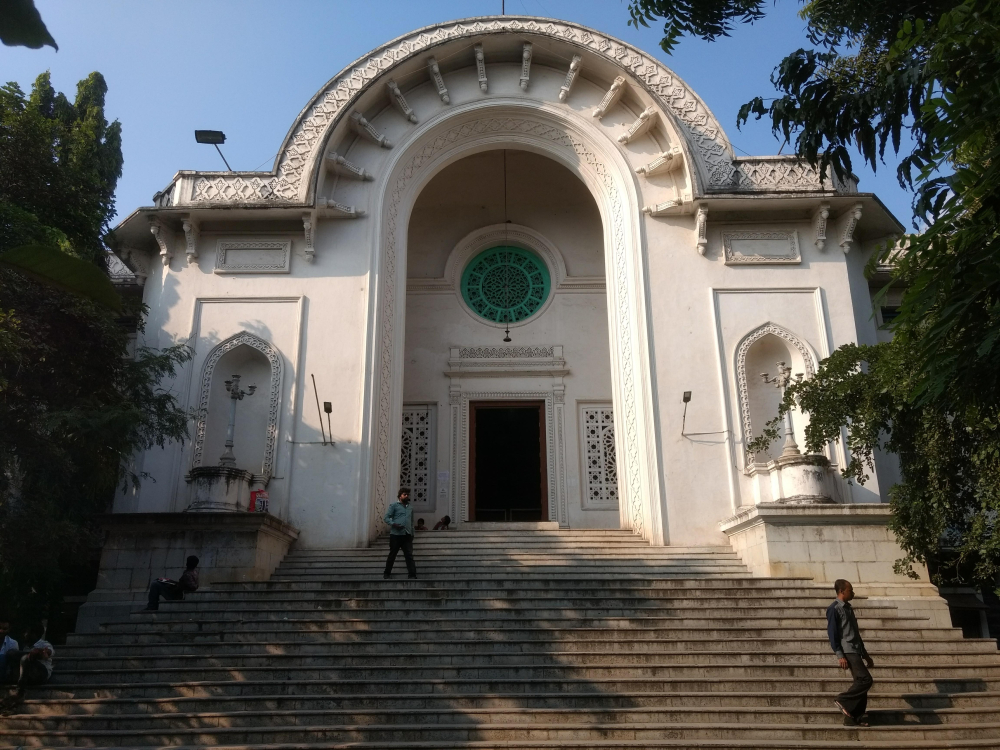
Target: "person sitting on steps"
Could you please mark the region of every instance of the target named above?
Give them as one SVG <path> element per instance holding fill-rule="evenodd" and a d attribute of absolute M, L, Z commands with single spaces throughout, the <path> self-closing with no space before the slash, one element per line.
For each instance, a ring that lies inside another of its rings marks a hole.
<path fill-rule="evenodd" d="M 415 529 L 417 531 L 425 531 L 429 529 L 426 526 L 423 518 L 419 518 L 417 522 Z"/>
<path fill-rule="evenodd" d="M 384 521 L 390 526 L 390 550 L 386 562 L 383 578 L 389 580 L 395 559 L 401 548 L 403 552 L 408 572 L 408 578 L 417 579 L 416 569 L 412 553 L 413 535 L 413 526 L 412 509 L 409 505 L 410 497 L 409 488 L 400 488 L 397 495 L 398 501 L 391 504 L 384 517 Z"/>
<path fill-rule="evenodd" d="M 28 651 L 10 650 L 4 654 L 4 680 L 16 684 L 16 689 L 14 694 L 5 698 L 2 704 L 2 708 L 10 708 L 22 702 L 27 687 L 42 685 L 51 677 L 53 670 L 53 661 L 54 649 L 51 643 L 45 640 L 45 629 L 43 625 L 32 625 L 27 632 L 25 642 L 35 644 Z"/>
<path fill-rule="evenodd" d="M 199 561 L 198 556 L 190 555 L 186 561 L 186 570 L 181 576 L 179 581 L 165 578 L 159 578 L 150 585 L 147 607 L 143 612 L 156 612 L 159 607 L 159 600 L 161 595 L 168 600 L 182 600 L 185 593 L 197 591 L 199 584 L 199 574 L 197 568 Z"/>
<path fill-rule="evenodd" d="M 446 515 L 437 522 L 433 528 L 433 530 L 445 530 L 449 529 L 451 521 L 450 516 Z"/>

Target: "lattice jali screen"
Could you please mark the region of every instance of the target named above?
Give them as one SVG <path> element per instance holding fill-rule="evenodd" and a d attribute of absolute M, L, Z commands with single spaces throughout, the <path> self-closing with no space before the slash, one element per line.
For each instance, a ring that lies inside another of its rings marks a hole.
<path fill-rule="evenodd" d="M 431 499 L 431 458 L 433 427 L 433 407 L 429 405 L 404 405 L 402 419 L 401 461 L 399 482 L 401 487 L 409 487 L 411 492 L 410 497 L 413 502 L 425 502 Z"/>
<path fill-rule="evenodd" d="M 583 507 L 593 509 L 618 509 L 618 481 L 616 464 L 614 419 L 612 405 L 588 405 L 580 406 L 580 413 L 583 467 Z"/>

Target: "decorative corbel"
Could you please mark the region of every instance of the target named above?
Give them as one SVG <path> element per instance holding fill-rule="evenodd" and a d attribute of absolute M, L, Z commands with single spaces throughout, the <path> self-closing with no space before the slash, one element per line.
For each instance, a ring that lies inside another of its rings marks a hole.
<path fill-rule="evenodd" d="M 438 94 L 441 100 L 445 104 L 450 104 L 450 98 L 441 73 L 439 65 L 434 56 L 428 58 L 427 62 L 428 72 L 430 77 L 436 88 Z"/>
<path fill-rule="evenodd" d="M 131 248 L 125 247 L 122 251 L 121 257 L 123 261 L 136 278 L 137 285 L 143 287 L 148 276 L 148 269 L 145 263 L 139 258 L 139 253 Z"/>
<path fill-rule="evenodd" d="M 574 55 L 572 59 L 566 75 L 565 81 L 560 90 L 558 97 L 560 102 L 565 102 L 569 94 L 581 67 L 582 59 L 581 55 Z"/>
<path fill-rule="evenodd" d="M 302 214 L 302 219 L 304 230 L 305 247 L 304 252 L 305 260 L 310 263 L 314 261 L 315 254 L 314 235 L 316 219 L 315 212 L 307 212 Z"/>
<path fill-rule="evenodd" d="M 353 164 L 335 152 L 329 152 L 326 157 L 326 164 L 329 169 L 338 175 L 358 180 L 366 181 L 370 181 L 374 179 L 373 175 L 365 170 Z"/>
<path fill-rule="evenodd" d="M 359 112 L 353 112 L 350 116 L 350 127 L 360 136 L 375 143 L 384 148 L 392 148 L 392 143 L 383 135 L 376 130 L 367 119 L 362 116 Z"/>
<path fill-rule="evenodd" d="M 522 51 L 522 64 L 519 85 L 522 91 L 527 91 L 529 83 L 532 54 L 533 47 L 531 43 L 524 43 Z"/>
<path fill-rule="evenodd" d="M 486 72 L 485 61 L 485 57 L 482 44 L 476 44 L 474 47 L 475 58 L 479 85 L 482 93 L 487 93 L 488 86 Z"/>
<path fill-rule="evenodd" d="M 707 248 L 707 225 L 708 209 L 703 205 L 698 205 L 696 213 L 696 247 L 699 254 L 704 256 Z"/>
<path fill-rule="evenodd" d="M 824 249 L 827 237 L 827 225 L 830 213 L 830 204 L 825 202 L 820 204 L 814 215 L 813 219 L 815 235 L 815 246 L 818 251 L 823 251 Z"/>
<path fill-rule="evenodd" d="M 852 247 L 854 240 L 853 236 L 858 222 L 861 220 L 863 204 L 857 202 L 847 213 L 847 219 L 841 237 L 840 247 L 845 254 L 849 253 Z"/>
<path fill-rule="evenodd" d="M 352 219 L 362 217 L 367 213 L 364 210 L 358 209 L 352 206 L 348 206 L 327 198 L 320 198 L 316 201 L 317 215 L 323 218 L 338 219 Z"/>
<path fill-rule="evenodd" d="M 166 227 L 158 218 L 154 217 L 149 217 L 150 231 L 154 237 L 160 249 L 160 255 L 163 265 L 168 267 L 173 255 L 166 238 Z"/>
<path fill-rule="evenodd" d="M 386 87 L 390 102 L 396 107 L 409 122 L 415 124 L 419 121 L 413 110 L 406 101 L 398 85 L 394 80 L 391 79 L 387 82 Z"/>
<path fill-rule="evenodd" d="M 684 196 L 674 189 L 674 197 L 668 200 L 655 204 L 643 207 L 642 212 L 653 217 L 659 217 L 689 213 L 690 196 Z"/>
<path fill-rule="evenodd" d="M 672 173 L 681 167 L 683 163 L 683 153 L 681 148 L 677 146 L 673 146 L 667 151 L 661 153 L 654 159 L 645 165 L 638 168 L 636 172 L 647 177 L 664 173 Z"/>
<path fill-rule="evenodd" d="M 658 119 L 658 110 L 654 107 L 650 106 L 643 111 L 626 132 L 619 136 L 617 140 L 620 144 L 625 145 L 640 136 L 646 133 L 649 129 L 655 125 Z"/>
<path fill-rule="evenodd" d="M 616 78 L 596 109 L 594 111 L 593 116 L 600 119 L 617 103 L 626 90 L 626 79 L 621 75 Z"/>
<path fill-rule="evenodd" d="M 192 263 L 198 257 L 197 246 L 198 232 L 199 228 L 197 223 L 192 217 L 188 216 L 182 220 L 182 227 L 184 232 L 186 245 L 186 255 L 188 263 Z"/>

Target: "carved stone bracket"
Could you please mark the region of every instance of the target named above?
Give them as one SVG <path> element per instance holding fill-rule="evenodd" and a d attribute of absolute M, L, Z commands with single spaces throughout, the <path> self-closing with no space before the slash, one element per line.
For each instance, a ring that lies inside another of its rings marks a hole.
<path fill-rule="evenodd" d="M 699 254 L 704 256 L 707 248 L 707 227 L 708 209 L 703 205 L 698 205 L 696 215 L 696 247 Z"/>
<path fill-rule="evenodd" d="M 681 194 L 674 188 L 674 197 L 661 202 L 643 207 L 642 212 L 653 217 L 658 217 L 688 213 L 690 212 L 690 197 Z"/>
<path fill-rule="evenodd" d="M 418 119 L 412 108 L 408 104 L 397 83 L 391 78 L 386 85 L 387 93 L 391 104 L 396 107 L 407 120 L 414 124 L 418 124 Z"/>
<path fill-rule="evenodd" d="M 305 212 L 302 216 L 305 243 L 304 256 L 306 261 L 310 263 L 313 262 L 315 255 L 315 246 L 314 242 L 315 236 L 315 223 L 316 221 L 315 212 Z"/>
<path fill-rule="evenodd" d="M 427 58 L 427 66 L 429 75 L 431 80 L 434 84 L 441 101 L 445 104 L 450 104 L 450 98 L 441 73 L 439 65 L 434 56 Z"/>
<path fill-rule="evenodd" d="M 183 219 L 182 226 L 184 232 L 186 245 L 186 256 L 189 263 L 193 262 L 198 257 L 197 244 L 198 234 L 199 228 L 197 223 L 192 217 L 188 216 Z"/>
<path fill-rule="evenodd" d="M 346 159 L 335 152 L 329 152 L 326 158 L 326 166 L 333 172 L 338 175 L 354 179 L 365 181 L 372 181 L 375 177 L 365 170 L 353 164 Z"/>
<path fill-rule="evenodd" d="M 316 200 L 317 215 L 324 218 L 337 219 L 352 219 L 361 217 L 365 215 L 365 211 L 354 207 L 339 203 L 331 199 L 325 198 L 320 198 Z"/>
<path fill-rule="evenodd" d="M 594 111 L 593 116 L 600 119 L 618 102 L 625 91 L 627 87 L 626 80 L 622 75 L 616 78 L 596 109 Z"/>
<path fill-rule="evenodd" d="M 129 247 L 122 248 L 121 256 L 122 260 L 136 278 L 136 282 L 140 287 L 144 286 L 146 280 L 149 274 L 147 264 L 140 258 L 140 253 Z"/>
<path fill-rule="evenodd" d="M 626 132 L 619 136 L 617 140 L 620 144 L 625 145 L 647 132 L 657 123 L 659 115 L 658 110 L 654 107 L 650 106 L 643 111 Z"/>
<path fill-rule="evenodd" d="M 532 54 L 533 47 L 531 43 L 523 43 L 521 72 L 519 82 L 520 90 L 527 91 L 529 83 Z"/>
<path fill-rule="evenodd" d="M 830 213 L 830 204 L 825 202 L 820 204 L 814 215 L 813 220 L 815 235 L 815 246 L 817 250 L 823 251 L 827 237 L 827 224 Z"/>
<path fill-rule="evenodd" d="M 841 237 L 840 247 L 845 254 L 849 253 L 854 243 L 854 233 L 862 215 L 863 204 L 858 203 L 850 208 L 846 215 L 846 220 Z"/>
<path fill-rule="evenodd" d="M 683 164 L 683 152 L 679 147 L 675 146 L 667 151 L 661 153 L 654 159 L 645 165 L 638 168 L 636 172 L 647 177 L 657 174 L 671 173 L 680 168 Z"/>
<path fill-rule="evenodd" d="M 150 217 L 149 221 L 150 225 L 150 231 L 154 237 L 160 249 L 160 256 L 164 266 L 168 266 L 173 256 L 173 253 L 169 246 L 166 236 L 166 229 L 162 222 L 156 217 Z"/>
<path fill-rule="evenodd" d="M 485 63 L 485 57 L 482 44 L 475 44 L 474 49 L 479 86 L 482 92 L 487 94 L 488 86 Z"/>
<path fill-rule="evenodd" d="M 350 125 L 353 131 L 362 137 L 384 148 L 392 148 L 392 143 L 383 135 L 365 118 L 358 112 L 353 112 L 350 117 Z"/>
<path fill-rule="evenodd" d="M 582 55 L 574 55 L 569 66 L 564 83 L 561 87 L 558 97 L 560 102 L 565 102 L 578 75 L 582 64 Z"/>

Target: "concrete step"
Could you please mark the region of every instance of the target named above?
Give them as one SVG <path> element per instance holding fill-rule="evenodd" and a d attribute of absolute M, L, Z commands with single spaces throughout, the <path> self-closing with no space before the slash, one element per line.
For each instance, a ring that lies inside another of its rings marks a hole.
<path fill-rule="evenodd" d="M 573 579 L 513 576 L 488 579 L 465 575 L 446 580 L 408 580 L 404 578 L 393 579 L 388 583 L 379 577 L 360 581 L 343 581 L 336 578 L 302 582 L 278 580 L 262 582 L 231 581 L 214 582 L 204 591 L 323 591 L 356 592 L 378 591 L 399 594 L 418 591 L 434 592 L 455 590 L 532 592 L 550 590 L 597 591 L 661 590 L 709 592 L 720 591 L 751 592 L 756 598 L 790 591 L 816 593 L 832 598 L 830 586 L 817 586 L 809 578 L 760 578 L 749 576 L 710 578 L 705 577 L 691 578 L 680 577 L 662 578 L 637 577 L 617 579 L 591 574 Z"/>
<path fill-rule="evenodd" d="M 142 746 L 178 743 L 196 745 L 377 742 L 460 742 L 559 741 L 586 738 L 597 740 L 657 741 L 666 736 L 691 742 L 717 740 L 754 740 L 770 743 L 776 740 L 800 740 L 842 742 L 852 740 L 860 730 L 836 725 L 782 723 L 758 724 L 739 721 L 732 723 L 605 723 L 587 722 L 532 724 L 504 724 L 500 723 L 455 725 L 414 724 L 326 725 L 280 726 L 261 716 L 261 725 L 249 727 L 204 726 L 141 730 L 91 730 L 33 733 L 26 730 L 0 729 L 0 740 L 16 746 L 33 746 L 75 744 L 82 740 L 86 743 Z M 988 739 L 995 741 L 1000 734 L 1000 722 L 959 724 L 874 725 L 863 732 L 866 741 L 890 741 Z"/>

